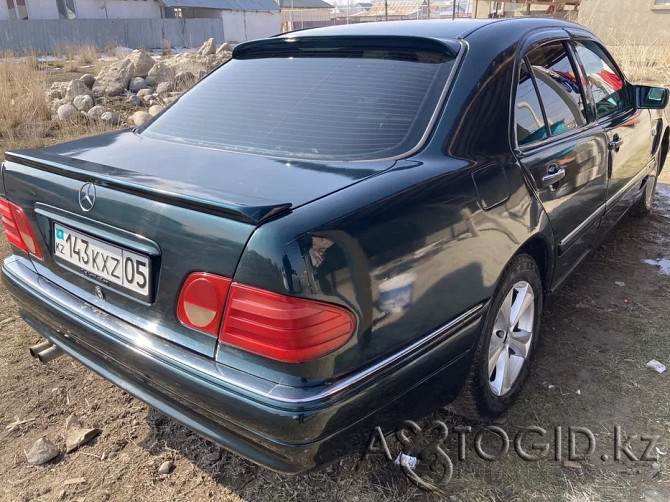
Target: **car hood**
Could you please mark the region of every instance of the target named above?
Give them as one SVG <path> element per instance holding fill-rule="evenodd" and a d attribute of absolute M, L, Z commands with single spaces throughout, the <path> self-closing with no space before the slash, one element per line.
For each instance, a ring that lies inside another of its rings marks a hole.
<path fill-rule="evenodd" d="M 133 185 L 172 195 L 179 194 L 208 204 L 242 208 L 266 208 L 251 219 L 260 220 L 274 208 L 297 207 L 341 189 L 392 167 L 395 160 L 340 162 L 278 159 L 249 154 L 231 152 L 143 136 L 127 130 L 83 139 L 46 148 L 39 151 L 39 157 L 71 166 L 79 171 L 101 176 L 106 182 L 110 179 L 125 185 Z"/>

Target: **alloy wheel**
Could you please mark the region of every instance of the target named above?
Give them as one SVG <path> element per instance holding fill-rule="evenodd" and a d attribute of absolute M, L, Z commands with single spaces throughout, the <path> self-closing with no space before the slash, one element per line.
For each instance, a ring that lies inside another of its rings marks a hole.
<path fill-rule="evenodd" d="M 488 355 L 488 364 L 489 386 L 494 395 L 503 396 L 509 392 L 518 378 L 522 368 L 529 355 L 533 333 L 533 327 L 535 316 L 535 297 L 533 289 L 527 281 L 520 281 L 515 284 L 505 297 L 498 311 L 489 344 Z"/>

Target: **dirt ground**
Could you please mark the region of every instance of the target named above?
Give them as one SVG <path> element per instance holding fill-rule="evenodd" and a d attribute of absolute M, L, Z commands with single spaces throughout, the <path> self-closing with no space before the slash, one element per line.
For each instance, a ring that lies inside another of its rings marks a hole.
<path fill-rule="evenodd" d="M 670 501 L 670 369 L 661 375 L 644 366 L 653 358 L 670 365 L 670 278 L 655 261 L 670 258 L 670 175 L 664 173 L 652 216 L 642 220 L 627 217 L 606 243 L 582 264 L 561 291 L 546 305 L 542 328 L 543 338 L 528 382 L 517 404 L 497 425 L 512 435 L 522 427 L 539 426 L 549 431 L 546 441 L 552 444 L 554 427 L 562 426 L 564 459 L 567 455 L 567 427 L 585 427 L 593 431 L 597 447 L 589 458 L 568 466 L 552 457 L 533 462 L 524 461 L 512 452 L 491 463 L 475 457 L 473 435 L 481 426 L 442 410 L 420 424 L 425 427 L 434 418 L 451 425 L 471 425 L 474 432 L 466 437 L 466 460 L 457 460 L 455 435 L 449 437 L 445 445 L 453 464 L 453 477 L 443 498 L 450 501 L 535 500 L 593 501 L 606 500 Z M 40 339 L 20 318 L 5 289 L 0 289 L 0 500 L 157 501 L 168 500 L 275 501 L 377 501 L 434 500 L 438 498 L 415 487 L 398 466 L 378 455 L 364 461 L 355 453 L 337 463 L 303 476 L 289 477 L 270 472 L 221 449 L 136 400 L 66 356 L 44 366 L 29 357 L 27 347 Z M 44 466 L 29 466 L 24 453 L 43 435 L 64 449 L 64 421 L 74 412 L 85 425 L 103 430 L 95 440 L 71 454 L 63 454 Z M 639 436 L 659 436 L 650 454 L 658 461 L 613 460 L 615 425 L 631 440 L 631 450 L 638 459 L 646 446 Z M 158 468 L 166 459 L 175 462 L 171 474 L 158 474 Z M 394 458 L 402 449 L 393 439 L 388 443 Z M 1 239 L 0 257 L 9 252 L 5 239 Z M 17 421 L 31 420 L 12 429 L 7 426 Z M 582 437 L 577 450 L 586 448 Z"/>

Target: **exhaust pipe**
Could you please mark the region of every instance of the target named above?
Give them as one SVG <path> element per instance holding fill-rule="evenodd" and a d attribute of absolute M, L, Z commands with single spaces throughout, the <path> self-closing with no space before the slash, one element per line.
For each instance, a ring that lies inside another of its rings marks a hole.
<path fill-rule="evenodd" d="M 47 340 L 37 344 L 30 347 L 29 351 L 31 356 L 35 358 L 37 358 L 39 353 L 47 349 L 52 346 L 52 343 Z"/>
<path fill-rule="evenodd" d="M 59 357 L 64 354 L 62 350 L 54 345 L 52 345 L 48 348 L 38 353 L 37 356 L 38 360 L 42 363 L 47 363 Z"/>

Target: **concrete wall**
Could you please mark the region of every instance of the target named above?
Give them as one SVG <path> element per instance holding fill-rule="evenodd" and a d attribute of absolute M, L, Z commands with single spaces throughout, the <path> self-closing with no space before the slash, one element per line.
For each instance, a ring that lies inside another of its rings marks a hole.
<path fill-rule="evenodd" d="M 101 49 L 113 44 L 134 48 L 160 48 L 163 39 L 168 40 L 173 47 L 196 47 L 212 36 L 218 41 L 226 40 L 222 19 L 107 19 L 102 20 L 77 19 L 73 20 L 0 20 L 0 52 L 7 50 L 19 53 L 31 49 L 43 53 L 53 53 L 54 47 L 64 47 L 70 45 L 92 44 Z"/>
<path fill-rule="evenodd" d="M 623 44 L 646 45 L 656 44 L 670 47 L 670 3 L 665 6 L 654 6 L 653 0 L 582 0 L 578 18 L 578 22 L 588 27 L 608 44 L 619 45 Z"/>
<path fill-rule="evenodd" d="M 59 19 L 58 8 L 55 0 L 27 0 L 26 3 L 29 19 Z"/>
<path fill-rule="evenodd" d="M 75 0 L 76 15 L 78 19 L 147 19 L 152 18 L 157 19 L 161 19 L 161 11 L 160 4 L 155 0 Z M 45 1 L 43 0 L 28 0 L 28 4 L 37 1 Z M 54 19 L 58 18 L 57 11 Z M 50 3 L 55 4 L 55 0 Z"/>
<path fill-rule="evenodd" d="M 264 38 L 279 33 L 281 28 L 281 20 L 279 11 L 268 12 L 264 11 L 222 11 L 223 29 L 225 36 L 225 40 L 229 42 L 240 42 L 260 38 Z"/>
<path fill-rule="evenodd" d="M 0 1 L 0 20 L 8 20 L 9 18 L 7 3 L 4 1 Z"/>

